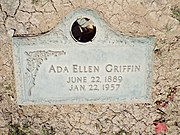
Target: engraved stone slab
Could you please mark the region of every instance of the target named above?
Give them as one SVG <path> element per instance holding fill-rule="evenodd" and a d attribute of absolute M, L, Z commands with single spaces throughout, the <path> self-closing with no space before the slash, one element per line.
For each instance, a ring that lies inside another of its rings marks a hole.
<path fill-rule="evenodd" d="M 113 30 L 100 18 L 96 12 L 88 9 L 77 9 L 68 15 L 53 29 L 49 32 L 38 36 L 26 37 L 13 37 L 13 53 L 15 73 L 17 100 L 18 104 L 52 104 L 71 103 L 69 104 L 78 103 L 101 103 L 124 102 L 149 102 L 150 98 L 152 63 L 152 52 L 154 44 L 153 38 L 149 37 L 131 37 L 125 36 Z"/>

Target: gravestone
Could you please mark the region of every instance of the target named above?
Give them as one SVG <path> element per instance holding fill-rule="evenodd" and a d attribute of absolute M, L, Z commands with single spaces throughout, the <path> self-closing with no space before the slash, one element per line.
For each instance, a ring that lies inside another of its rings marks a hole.
<path fill-rule="evenodd" d="M 18 104 L 58 104 L 91 103 L 108 103 L 131 102 L 135 103 L 140 102 L 149 102 L 151 98 L 151 87 L 152 65 L 152 52 L 154 44 L 154 39 L 151 37 L 133 37 L 125 36 L 109 27 L 105 22 L 95 11 L 88 9 L 77 9 L 69 14 L 53 29 L 49 32 L 38 36 L 20 37 L 13 37 L 13 54 L 15 74 L 17 97 Z"/>

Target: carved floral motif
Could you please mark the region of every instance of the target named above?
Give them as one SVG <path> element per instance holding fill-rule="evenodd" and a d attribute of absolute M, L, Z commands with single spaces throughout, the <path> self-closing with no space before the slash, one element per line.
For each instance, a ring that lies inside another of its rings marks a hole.
<path fill-rule="evenodd" d="M 31 91 L 35 84 L 35 81 L 36 75 L 40 67 L 43 62 L 43 61 L 48 60 L 48 57 L 53 56 L 57 57 L 62 55 L 66 55 L 66 52 L 64 51 L 55 51 L 49 50 L 47 51 L 43 50 L 39 50 L 37 51 L 32 51 L 28 52 L 26 51 L 24 52 L 27 58 L 26 61 L 27 61 L 26 66 L 27 71 L 25 73 L 25 86 L 27 87 L 28 91 L 28 95 L 31 96 Z"/>

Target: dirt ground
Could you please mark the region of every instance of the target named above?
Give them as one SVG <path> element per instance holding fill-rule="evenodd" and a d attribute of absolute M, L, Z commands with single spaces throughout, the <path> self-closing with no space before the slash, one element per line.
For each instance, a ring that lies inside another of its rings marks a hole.
<path fill-rule="evenodd" d="M 0 135 L 58 135 L 118 135 L 151 135 L 155 134 L 180 135 L 180 58 L 180 0 L 93 0 L 0 0 Z M 94 9 L 113 29 L 117 30 L 126 35 L 135 36 L 154 36 L 156 40 L 154 51 L 153 76 L 152 93 L 152 103 L 130 104 L 95 104 L 73 105 L 34 105 L 22 106 L 16 104 L 16 94 L 12 56 L 12 45 L 11 41 L 12 35 L 37 35 L 50 30 L 57 25 L 60 20 L 71 11 L 80 7 Z"/>

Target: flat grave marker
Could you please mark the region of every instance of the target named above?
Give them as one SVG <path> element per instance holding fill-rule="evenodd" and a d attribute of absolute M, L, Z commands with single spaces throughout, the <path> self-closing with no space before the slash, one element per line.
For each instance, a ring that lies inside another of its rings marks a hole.
<path fill-rule="evenodd" d="M 154 40 L 152 37 L 131 37 L 125 36 L 120 33 L 113 30 L 101 19 L 95 11 L 88 9 L 77 9 L 69 14 L 53 29 L 49 32 L 38 36 L 13 37 L 13 53 L 15 73 L 17 100 L 18 104 L 52 104 L 99 103 L 142 102 L 149 102 L 151 98 L 150 99 L 152 69 L 152 65 Z"/>

